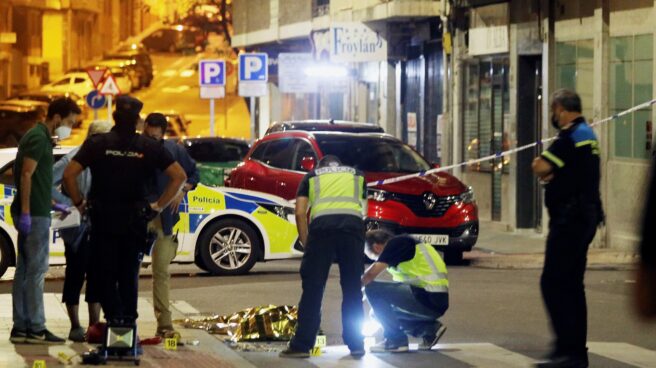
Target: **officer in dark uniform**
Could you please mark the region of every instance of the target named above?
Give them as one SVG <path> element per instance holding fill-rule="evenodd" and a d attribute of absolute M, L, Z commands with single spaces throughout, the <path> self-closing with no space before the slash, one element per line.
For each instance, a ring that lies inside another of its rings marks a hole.
<path fill-rule="evenodd" d="M 554 349 L 546 361 L 538 363 L 536 367 L 589 367 L 586 344 L 587 334 L 587 312 L 584 283 L 588 247 L 595 235 L 597 227 L 604 219 L 599 190 L 600 172 L 599 145 L 596 136 L 581 114 L 582 109 L 580 97 L 574 92 L 562 88 L 553 94 L 551 103 L 552 125 L 559 130 L 558 137 L 549 148 L 533 161 L 533 171 L 545 184 L 545 202 L 550 218 L 543 273 L 541 279 L 542 294 L 556 338 Z"/>
<path fill-rule="evenodd" d="M 66 168 L 64 174 L 65 187 L 76 207 L 84 212 L 87 202 L 92 225 L 90 262 L 99 286 L 102 290 L 101 303 L 106 319 L 110 324 L 133 325 L 137 318 L 138 275 L 140 266 L 140 257 L 146 245 L 148 219 L 168 205 L 181 188 L 186 178 L 184 171 L 160 143 L 137 134 L 136 127 L 140 119 L 139 113 L 143 105 L 141 101 L 129 96 L 118 96 L 114 115 L 115 125 L 109 133 L 101 134 L 87 139 L 77 154 Z M 170 179 L 166 189 L 156 202 L 150 204 L 146 199 L 158 169 L 164 172 Z M 92 183 L 88 198 L 83 198 L 77 185 L 76 177 L 87 167 L 91 169 Z"/>
<path fill-rule="evenodd" d="M 329 155 L 322 158 L 317 169 L 307 174 L 299 186 L 295 211 L 299 238 L 305 250 L 300 270 L 302 281 L 302 294 L 299 306 L 297 328 L 288 348 L 280 353 L 280 357 L 295 358 L 307 358 L 314 345 L 321 318 L 321 304 L 327 279 L 332 262 L 336 257 L 340 270 L 340 282 L 343 294 L 342 309 L 342 319 L 343 339 L 353 356 L 362 356 L 364 352 L 364 341 L 361 331 L 363 316 L 362 294 L 360 280 L 364 267 L 364 248 L 365 238 L 363 217 L 366 212 L 366 185 L 363 175 L 355 169 L 342 165 L 337 157 Z M 307 224 L 308 207 L 310 218 L 309 233 Z"/>

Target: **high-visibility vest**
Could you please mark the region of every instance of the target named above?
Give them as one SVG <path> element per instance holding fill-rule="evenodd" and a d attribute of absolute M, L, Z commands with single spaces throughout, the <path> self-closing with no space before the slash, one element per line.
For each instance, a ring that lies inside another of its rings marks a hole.
<path fill-rule="evenodd" d="M 405 283 L 425 290 L 429 292 L 448 292 L 449 285 L 446 266 L 439 254 L 430 244 L 417 244 L 415 248 L 415 256 L 410 260 L 400 263 L 395 267 L 388 267 L 388 271 L 393 277 L 394 281 Z"/>
<path fill-rule="evenodd" d="M 310 214 L 311 219 L 326 215 L 353 215 L 362 218 L 364 214 L 362 209 L 366 208 L 366 197 L 363 192 L 364 178 L 356 173 L 355 169 L 348 167 L 338 166 L 336 167 L 326 167 L 315 170 L 315 176 L 309 179 L 309 203 L 311 207 Z"/>

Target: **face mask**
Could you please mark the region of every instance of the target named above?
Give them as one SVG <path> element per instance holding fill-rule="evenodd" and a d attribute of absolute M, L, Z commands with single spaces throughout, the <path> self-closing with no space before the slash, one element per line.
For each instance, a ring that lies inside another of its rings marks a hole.
<path fill-rule="evenodd" d="M 68 138 L 71 134 L 72 128 L 67 126 L 60 126 L 55 129 L 54 133 L 60 140 Z"/>
<path fill-rule="evenodd" d="M 560 130 L 559 122 L 558 118 L 554 115 L 552 115 L 551 120 L 551 124 L 555 129 Z"/>

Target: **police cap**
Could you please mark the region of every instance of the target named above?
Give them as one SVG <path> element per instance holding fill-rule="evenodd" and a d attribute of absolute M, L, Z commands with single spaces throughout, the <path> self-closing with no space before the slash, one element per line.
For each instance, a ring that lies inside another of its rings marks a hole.
<path fill-rule="evenodd" d="M 128 115 L 138 115 L 143 107 L 143 103 L 136 98 L 130 96 L 122 95 L 117 97 L 116 102 L 116 107 L 115 112 Z"/>

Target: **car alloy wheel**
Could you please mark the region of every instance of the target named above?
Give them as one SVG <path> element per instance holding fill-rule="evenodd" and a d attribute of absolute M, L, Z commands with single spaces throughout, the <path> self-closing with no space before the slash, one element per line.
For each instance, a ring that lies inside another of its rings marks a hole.
<path fill-rule="evenodd" d="M 246 233 L 238 228 L 234 227 L 226 227 L 215 233 L 210 242 L 210 253 L 212 260 L 223 268 L 231 270 L 237 269 L 246 263 L 252 251 L 252 245 L 250 240 Z"/>
<path fill-rule="evenodd" d="M 253 266 L 260 257 L 261 251 L 261 241 L 256 232 L 250 224 L 243 220 L 230 218 L 215 221 L 207 226 L 200 237 L 197 245 L 199 257 L 204 267 L 200 267 L 213 274 L 220 275 L 237 275 L 247 273 Z"/>

